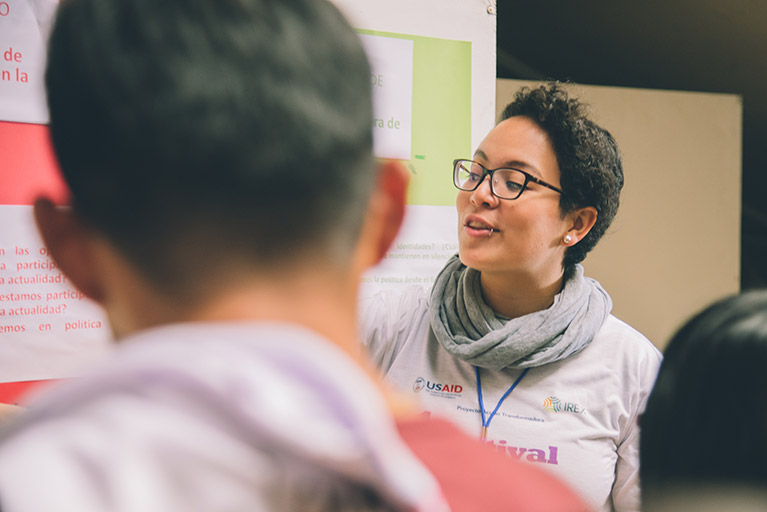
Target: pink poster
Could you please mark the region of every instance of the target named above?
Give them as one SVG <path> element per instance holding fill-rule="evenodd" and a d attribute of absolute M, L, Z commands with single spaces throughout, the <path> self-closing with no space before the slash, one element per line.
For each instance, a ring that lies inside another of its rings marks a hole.
<path fill-rule="evenodd" d="M 0 0 L 0 402 L 16 403 L 26 390 L 48 381 L 76 376 L 82 368 L 102 356 L 109 346 L 109 329 L 100 309 L 71 286 L 50 258 L 35 230 L 32 208 L 35 198 L 46 195 L 64 208 L 69 198 L 64 183 L 59 175 L 49 141 L 43 84 L 46 36 L 57 2 L 49 0 Z"/>

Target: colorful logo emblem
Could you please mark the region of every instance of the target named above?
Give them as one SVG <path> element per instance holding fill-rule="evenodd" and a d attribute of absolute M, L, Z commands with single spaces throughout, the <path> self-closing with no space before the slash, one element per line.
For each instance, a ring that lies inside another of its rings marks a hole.
<path fill-rule="evenodd" d="M 564 401 L 555 396 L 548 396 L 543 402 L 543 408 L 548 411 L 556 413 L 565 412 L 569 412 L 577 414 L 585 414 L 586 410 L 580 405 L 576 403 Z"/>
<path fill-rule="evenodd" d="M 415 381 L 413 385 L 413 392 L 417 392 L 421 391 L 424 387 L 426 383 L 425 379 L 421 378 L 423 377 L 418 377 Z"/>
<path fill-rule="evenodd" d="M 561 408 L 561 403 L 560 399 L 554 396 L 549 396 L 544 400 L 543 405 L 544 409 L 551 412 L 560 412 Z"/>

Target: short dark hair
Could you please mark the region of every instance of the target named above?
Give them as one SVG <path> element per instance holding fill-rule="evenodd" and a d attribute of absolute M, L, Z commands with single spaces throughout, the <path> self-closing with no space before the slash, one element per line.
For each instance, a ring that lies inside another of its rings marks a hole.
<path fill-rule="evenodd" d="M 545 131 L 552 142 L 560 171 L 560 182 L 563 193 L 560 200 L 560 209 L 565 214 L 578 208 L 593 206 L 598 212 L 596 223 L 586 237 L 567 249 L 563 263 L 566 273 L 570 274 L 577 263 L 581 262 L 602 237 L 612 222 L 618 210 L 620 194 L 624 181 L 621 157 L 616 142 L 609 132 L 587 118 L 586 106 L 576 98 L 570 98 L 562 83 L 550 82 L 534 88 L 524 87 L 516 92 L 513 101 L 506 106 L 501 115 L 501 121 L 518 115 L 529 118 Z"/>
<path fill-rule="evenodd" d="M 767 398 L 767 291 L 759 290 L 728 297 L 713 304 L 694 316 L 676 332 L 664 352 L 664 358 L 641 420 L 640 449 L 640 475 L 644 496 L 649 496 L 689 485 L 723 484 L 756 485 L 762 488 L 767 479 L 767 412 L 764 406 Z"/>
<path fill-rule="evenodd" d="M 357 34 L 329 1 L 317 0 L 63 0 L 51 35 L 46 81 L 52 139 L 63 175 L 71 190 L 74 211 L 113 242 L 123 255 L 150 280 L 170 290 L 180 290 L 224 267 L 227 260 L 261 267 L 278 264 L 290 255 L 341 251 L 340 257 L 350 257 L 376 175 L 372 151 L 372 106 L 368 63 Z"/>

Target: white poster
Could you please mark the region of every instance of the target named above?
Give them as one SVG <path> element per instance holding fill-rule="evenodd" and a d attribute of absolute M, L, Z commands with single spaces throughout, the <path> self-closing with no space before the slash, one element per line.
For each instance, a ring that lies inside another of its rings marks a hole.
<path fill-rule="evenodd" d="M 31 206 L 19 205 L 0 205 L 0 382 L 40 380 L 77 376 L 82 367 L 102 356 L 109 347 L 109 331 L 102 310 L 73 287 L 48 256 L 34 226 Z"/>
<path fill-rule="evenodd" d="M 495 123 L 496 12 L 494 0 L 333 0 L 361 34 L 364 42 L 369 36 L 412 41 L 412 86 L 410 155 L 397 154 L 411 174 L 407 213 L 402 231 L 381 263 L 364 276 L 361 297 L 368 297 L 383 289 L 417 285 L 429 287 L 447 259 L 457 252 L 457 214 L 455 208 L 456 190 L 452 183 L 452 159 L 470 158 L 474 150 Z M 375 74 L 380 58 L 400 59 L 392 63 L 395 70 L 400 63 L 404 67 L 408 60 L 399 56 L 397 49 L 365 44 Z M 401 94 L 389 102 L 397 107 L 405 107 L 406 101 Z M 376 118 L 389 120 L 382 111 L 376 110 Z M 406 148 L 404 142 L 394 147 Z"/>
<path fill-rule="evenodd" d="M 44 73 L 47 36 L 58 2 L 51 0 L 0 0 L 0 384 L 0 401 L 14 401 L 8 390 L 21 388 L 11 383 L 40 381 L 78 376 L 84 367 L 101 357 L 111 346 L 109 329 L 101 309 L 76 291 L 51 260 L 34 227 L 32 204 L 37 196 L 47 196 L 64 205 L 68 194 L 56 167 L 48 136 L 48 118 L 44 92 Z"/>
<path fill-rule="evenodd" d="M 372 63 L 370 85 L 373 91 L 376 123 L 373 127 L 376 156 L 401 160 L 412 174 L 406 225 L 383 263 L 364 277 L 363 294 L 385 287 L 430 283 L 447 258 L 456 251 L 455 191 L 450 178 L 450 160 L 470 156 L 473 147 L 493 124 L 495 89 L 495 18 L 483 0 L 394 0 L 385 3 L 368 0 L 338 0 L 359 32 Z M 58 173 L 48 137 L 43 84 L 46 38 L 57 0 L 0 0 L 0 402 L 13 402 L 25 383 L 78 376 L 81 369 L 102 357 L 112 348 L 110 331 L 101 309 L 74 290 L 50 259 L 37 234 L 31 217 L 34 198 L 45 194 L 65 204 L 67 191 Z"/>
<path fill-rule="evenodd" d="M 410 205 L 407 210 L 407 214 L 402 230 L 381 263 L 366 273 L 360 295 L 365 299 L 384 289 L 406 287 L 414 285 L 430 286 L 445 263 L 458 250 L 457 237 L 457 217 L 456 208 L 449 206 L 432 206 Z"/>

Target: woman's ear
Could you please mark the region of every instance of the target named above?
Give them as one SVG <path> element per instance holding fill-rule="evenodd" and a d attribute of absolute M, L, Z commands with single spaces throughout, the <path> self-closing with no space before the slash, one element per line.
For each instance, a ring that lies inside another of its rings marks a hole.
<path fill-rule="evenodd" d="M 99 266 L 95 264 L 95 233 L 86 227 L 70 207 L 58 207 L 48 198 L 38 198 L 34 205 L 34 216 L 38 231 L 52 258 L 60 270 L 70 281 L 73 285 L 88 297 L 100 303 L 104 297 L 98 270 Z"/>
<path fill-rule="evenodd" d="M 587 235 L 593 227 L 597 219 L 598 214 L 596 209 L 591 206 L 580 208 L 568 213 L 566 217 L 569 221 L 569 227 L 563 239 L 566 246 L 570 246 L 575 245 Z"/>

